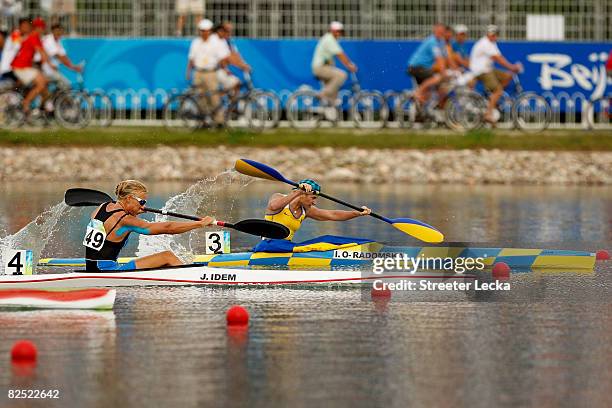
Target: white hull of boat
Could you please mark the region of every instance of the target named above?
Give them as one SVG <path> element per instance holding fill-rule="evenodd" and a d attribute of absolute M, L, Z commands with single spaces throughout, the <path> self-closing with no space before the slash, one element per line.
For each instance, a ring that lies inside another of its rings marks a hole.
<path fill-rule="evenodd" d="M 307 285 L 330 284 L 349 284 L 370 283 L 377 279 L 404 279 L 464 277 L 460 275 L 451 276 L 447 273 L 439 273 L 428 271 L 422 274 L 413 274 L 375 275 L 370 272 L 345 270 L 324 271 L 320 270 L 273 270 L 212 268 L 200 265 L 190 265 L 181 267 L 135 271 L 83 273 L 78 272 L 55 274 L 21 275 L 17 276 L 7 275 L 0 275 L 0 288 L 27 288 L 31 289 L 42 288 L 84 288 L 91 287 L 148 286 L 196 285 L 223 285 L 227 286 L 244 285 Z"/>

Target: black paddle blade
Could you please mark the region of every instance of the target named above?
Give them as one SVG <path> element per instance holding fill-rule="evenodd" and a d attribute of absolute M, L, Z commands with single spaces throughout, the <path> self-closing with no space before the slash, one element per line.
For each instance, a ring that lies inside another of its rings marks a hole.
<path fill-rule="evenodd" d="M 270 221 L 258 219 L 246 219 L 232 225 L 233 229 L 254 235 L 275 239 L 285 239 L 290 233 L 289 229 L 284 225 Z"/>
<path fill-rule="evenodd" d="M 70 206 L 97 206 L 103 203 L 113 201 L 113 199 L 107 194 L 103 192 L 95 190 L 83 188 L 71 188 L 66 191 L 65 196 L 65 203 Z"/>

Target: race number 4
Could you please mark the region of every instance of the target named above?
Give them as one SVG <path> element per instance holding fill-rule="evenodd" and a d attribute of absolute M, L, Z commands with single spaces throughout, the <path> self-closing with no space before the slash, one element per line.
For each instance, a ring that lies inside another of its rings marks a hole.
<path fill-rule="evenodd" d="M 9 249 L 4 251 L 2 259 L 3 259 L 3 273 L 7 275 L 32 275 L 33 267 L 33 252 L 30 250 L 19 250 Z"/>
<path fill-rule="evenodd" d="M 230 232 L 226 230 L 224 231 L 216 231 L 206 232 L 205 239 L 206 250 L 206 254 L 215 254 L 230 253 Z"/>

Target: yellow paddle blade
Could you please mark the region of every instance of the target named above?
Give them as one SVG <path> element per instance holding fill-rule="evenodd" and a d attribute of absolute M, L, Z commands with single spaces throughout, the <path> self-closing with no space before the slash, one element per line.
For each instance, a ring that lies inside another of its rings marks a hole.
<path fill-rule="evenodd" d="M 266 179 L 274 181 L 285 181 L 284 177 L 274 169 L 270 167 L 260 163 L 251 160 L 245 159 L 238 159 L 235 163 L 235 169 L 240 173 L 254 177 Z"/>
<path fill-rule="evenodd" d="M 422 241 L 430 243 L 439 243 L 444 241 L 444 235 L 439 231 L 430 227 L 423 225 L 412 223 L 396 222 L 391 224 L 397 229 Z"/>

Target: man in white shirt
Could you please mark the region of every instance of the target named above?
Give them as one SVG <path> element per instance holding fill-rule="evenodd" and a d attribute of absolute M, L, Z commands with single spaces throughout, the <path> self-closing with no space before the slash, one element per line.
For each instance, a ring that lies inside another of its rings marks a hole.
<path fill-rule="evenodd" d="M 496 62 L 514 73 L 520 72 L 520 64 L 511 64 L 502 55 L 496 43 L 499 30 L 497 26 L 493 25 L 489 25 L 485 36 L 480 39 L 473 47 L 470 56 L 470 69 L 477 80 L 482 81 L 485 87 L 491 92 L 485 116 L 485 120 L 492 123 L 495 122 L 493 115 L 493 111 L 496 107 L 499 99 L 503 93 L 504 88 L 508 85 L 512 78 L 511 74 L 494 68 L 495 61 Z"/>
<path fill-rule="evenodd" d="M 19 18 L 18 28 L 8 35 L 5 41 L 0 60 L 0 77 L 7 76 L 7 75 L 11 76 L 10 72 L 12 71 L 11 63 L 19 50 L 21 43 L 27 36 L 27 35 L 31 30 L 31 20 L 28 18 Z"/>
<path fill-rule="evenodd" d="M 51 29 L 51 33 L 44 36 L 42 41 L 44 50 L 55 65 L 59 65 L 58 60 L 69 69 L 76 72 L 82 72 L 82 67 L 73 64 L 67 55 L 66 51 L 61 43 L 61 39 L 64 33 L 64 29 L 62 25 L 58 24 L 54 24 Z M 58 70 L 54 70 L 47 62 L 41 65 L 43 73 L 48 80 L 57 82 L 59 87 L 70 88 L 70 81 L 61 74 Z M 40 60 L 40 56 L 36 56 L 35 60 Z"/>
<path fill-rule="evenodd" d="M 346 80 L 347 76 L 346 72 L 334 66 L 334 57 L 337 57 L 344 66 L 351 72 L 357 72 L 357 66 L 348 58 L 339 44 L 337 39 L 344 33 L 343 24 L 339 22 L 335 21 L 330 24 L 329 32 L 322 36 L 318 42 L 315 49 L 311 65 L 312 71 L 315 76 L 324 82 L 325 86 L 319 95 L 333 106 L 336 100 L 338 92 Z"/>
<path fill-rule="evenodd" d="M 228 52 L 218 37 L 212 35 L 213 24 L 209 19 L 204 19 L 199 22 L 198 27 L 200 33 L 200 37 L 194 39 L 190 45 L 186 75 L 187 82 L 191 80 L 192 71 L 196 71 L 193 74 L 193 84 L 200 89 L 203 94 L 201 102 L 201 106 L 204 111 L 210 111 L 213 115 L 214 122 L 218 125 L 223 125 L 223 110 L 219 108 L 220 100 L 219 84 L 217 74 L 218 69 L 228 62 L 229 56 Z"/>

